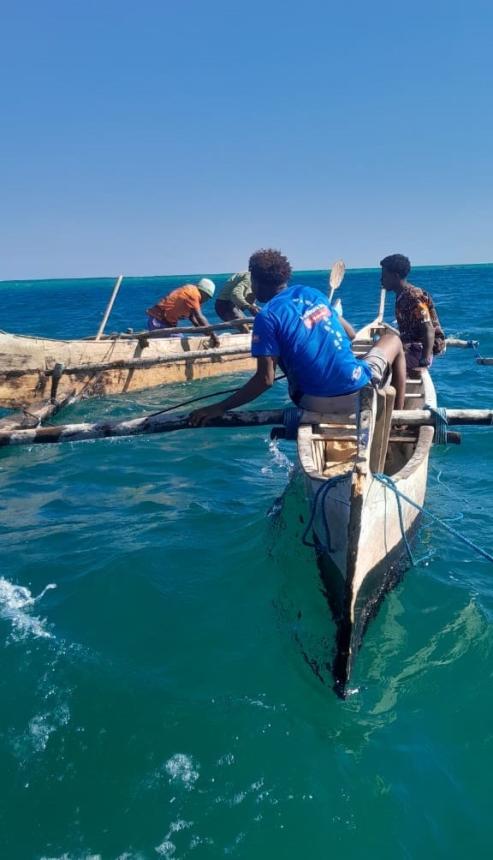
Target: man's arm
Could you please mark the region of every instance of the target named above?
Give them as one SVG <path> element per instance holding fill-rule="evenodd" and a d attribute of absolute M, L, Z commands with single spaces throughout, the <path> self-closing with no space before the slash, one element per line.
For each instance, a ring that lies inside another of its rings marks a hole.
<path fill-rule="evenodd" d="M 275 377 L 276 359 L 270 356 L 258 356 L 257 361 L 257 370 L 253 377 L 233 395 L 216 404 L 190 412 L 189 423 L 193 426 L 205 425 L 209 419 L 222 416 L 224 412 L 236 408 L 254 400 L 273 385 Z"/>
<path fill-rule="evenodd" d="M 195 327 L 202 326 L 208 326 L 209 324 L 207 319 L 200 310 L 193 309 L 190 313 L 189 318 L 192 323 Z"/>
<path fill-rule="evenodd" d="M 420 327 L 420 340 L 423 346 L 423 350 L 421 360 L 425 361 L 430 361 L 432 355 L 435 336 L 434 328 L 431 322 L 427 323 L 423 323 Z"/>
<path fill-rule="evenodd" d="M 200 310 L 193 309 L 190 314 L 189 318 L 192 323 L 194 327 L 203 326 L 209 326 L 210 324 L 207 319 Z M 216 334 L 213 331 L 211 334 L 211 339 L 214 346 L 220 346 L 220 341 Z"/>

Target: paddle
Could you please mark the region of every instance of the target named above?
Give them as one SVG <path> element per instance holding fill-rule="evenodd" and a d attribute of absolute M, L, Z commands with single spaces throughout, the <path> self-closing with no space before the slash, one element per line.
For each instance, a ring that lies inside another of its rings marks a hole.
<path fill-rule="evenodd" d="M 334 263 L 331 269 L 329 280 L 329 302 L 332 303 L 333 297 L 335 292 L 340 286 L 345 274 L 345 264 L 342 259 Z"/>

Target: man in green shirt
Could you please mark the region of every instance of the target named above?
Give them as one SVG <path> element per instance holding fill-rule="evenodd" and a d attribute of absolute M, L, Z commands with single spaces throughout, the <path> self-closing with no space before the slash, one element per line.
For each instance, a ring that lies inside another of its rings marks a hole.
<path fill-rule="evenodd" d="M 215 309 L 219 317 L 225 321 L 245 318 L 246 314 L 256 315 L 260 309 L 254 304 L 255 300 L 252 289 L 250 271 L 235 273 L 225 284 L 215 303 Z"/>

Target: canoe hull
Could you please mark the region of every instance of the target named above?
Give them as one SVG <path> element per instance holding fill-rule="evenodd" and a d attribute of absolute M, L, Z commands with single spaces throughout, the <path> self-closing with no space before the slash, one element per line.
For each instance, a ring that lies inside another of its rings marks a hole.
<path fill-rule="evenodd" d="M 354 666 L 354 662 L 370 620 L 376 614 L 384 596 L 398 581 L 409 560 L 407 548 L 417 529 L 426 491 L 428 462 L 434 431 L 432 427 L 421 426 L 411 441 L 402 431 L 392 434 L 389 422 L 387 438 L 381 431 L 382 416 L 378 411 L 378 398 L 383 396 L 370 391 L 364 395 L 359 427 L 355 414 L 351 427 L 349 416 L 341 414 L 339 427 L 321 416 L 320 425 L 301 426 L 298 435 L 298 453 L 304 476 L 306 494 L 312 509 L 314 538 L 323 585 L 336 627 L 335 650 L 332 667 L 335 691 L 344 698 Z M 429 373 L 408 380 L 406 408 L 418 408 L 425 404 L 436 405 L 436 397 Z M 395 491 L 377 477 L 381 472 L 389 476 L 395 488 L 413 502 L 398 501 Z M 382 442 L 383 456 L 373 444 Z"/>
<path fill-rule="evenodd" d="M 0 333 L 0 407 L 15 408 L 43 403 L 51 396 L 52 382 L 51 372 L 58 363 L 67 368 L 88 368 L 87 372 L 63 373 L 58 383 L 56 395 L 59 400 L 72 393 L 85 397 L 113 395 L 146 389 L 161 385 L 184 382 L 232 373 L 250 372 L 256 365 L 249 352 L 250 334 L 226 334 L 220 336 L 220 348 L 229 351 L 226 355 L 210 354 L 210 337 L 188 336 L 157 339 L 114 339 L 97 342 L 80 340 L 64 341 L 18 336 Z M 117 362 L 138 362 L 145 359 L 149 366 L 101 369 L 101 365 Z M 98 365 L 99 369 L 92 371 L 91 364 Z M 187 353 L 193 353 L 193 358 L 187 357 Z"/>

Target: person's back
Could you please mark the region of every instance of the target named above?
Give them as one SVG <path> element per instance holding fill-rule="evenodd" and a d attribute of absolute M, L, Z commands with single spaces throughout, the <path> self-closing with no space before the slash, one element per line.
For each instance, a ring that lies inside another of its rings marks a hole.
<path fill-rule="evenodd" d="M 239 272 L 235 274 L 227 280 L 215 302 L 215 308 L 219 317 L 225 321 L 230 321 L 234 319 L 243 319 L 246 313 L 253 315 L 257 313 L 259 309 L 255 304 L 254 294 L 253 296 L 250 272 Z"/>
<path fill-rule="evenodd" d="M 255 318 L 252 340 L 252 356 L 271 355 L 278 356 L 280 365 L 288 377 L 291 397 L 296 400 L 304 395 L 327 397 L 350 394 L 358 390 L 371 380 L 371 370 L 365 362 L 356 358 L 351 349 L 351 342 L 342 325 L 339 316 L 324 295 L 316 289 L 301 285 L 294 285 L 285 289 L 272 298 Z"/>
<path fill-rule="evenodd" d="M 423 323 L 431 323 L 434 330 L 433 354 L 440 354 L 444 348 L 445 335 L 441 327 L 432 297 L 425 290 L 407 283 L 401 293 L 396 297 L 395 308 L 396 318 L 402 341 L 407 344 L 421 340 Z"/>
<path fill-rule="evenodd" d="M 163 323 L 163 325 L 176 326 L 179 319 L 185 319 L 189 318 L 192 311 L 200 311 L 200 291 L 194 284 L 186 284 L 181 287 L 175 289 L 161 299 L 152 307 L 146 311 L 147 315 Z"/>
<path fill-rule="evenodd" d="M 287 287 L 292 270 L 288 259 L 276 249 L 262 249 L 251 255 L 249 262 L 253 291 L 257 300 L 265 305 L 255 318 L 252 339 L 252 354 L 257 360 L 257 371 L 244 385 L 228 398 L 213 405 L 195 410 L 189 416 L 190 425 L 196 426 L 252 401 L 274 384 L 276 364 L 280 365 L 288 376 L 290 396 L 301 408 L 318 412 L 330 411 L 335 399 L 341 396 L 352 395 L 369 382 L 376 386 L 383 384 L 390 369 L 396 392 L 395 409 L 404 408 L 405 384 L 405 363 L 402 345 L 397 335 L 385 333 L 363 358 L 357 358 L 351 351 L 350 341 L 355 335 L 354 329 L 335 310 L 324 295 L 315 289 L 299 285 Z"/>

